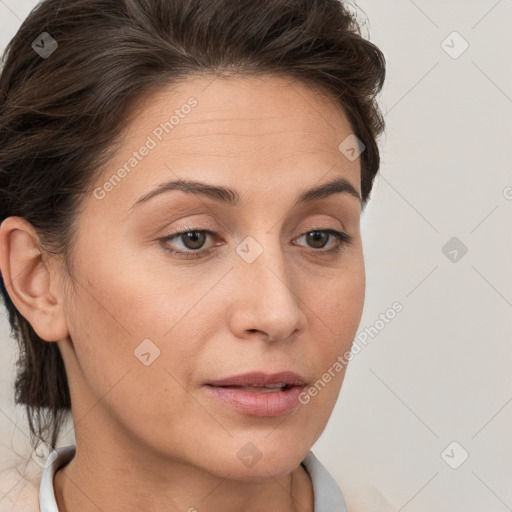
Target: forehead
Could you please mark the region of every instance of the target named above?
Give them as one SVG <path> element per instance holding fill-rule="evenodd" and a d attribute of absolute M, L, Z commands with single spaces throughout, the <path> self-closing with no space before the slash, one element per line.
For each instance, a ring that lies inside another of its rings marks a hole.
<path fill-rule="evenodd" d="M 170 178 L 187 177 L 230 186 L 247 195 L 258 194 L 259 187 L 264 194 L 276 187 L 309 186 L 318 182 L 322 177 L 345 176 L 360 193 L 359 159 L 350 162 L 339 150 L 340 143 L 352 133 L 350 124 L 341 108 L 327 94 L 289 78 L 268 75 L 219 77 L 211 76 L 191 76 L 180 82 L 165 86 L 137 100 L 116 155 L 102 175 L 100 185 L 123 165 L 128 171 L 122 181 L 109 195 L 110 199 L 125 197 L 131 204 L 149 188 Z M 125 163 L 134 158 L 133 153 L 151 139 L 153 148 L 130 169 Z"/>
<path fill-rule="evenodd" d="M 131 119 L 126 128 L 123 149 L 129 149 L 145 135 L 152 133 L 171 119 L 173 124 L 171 133 L 163 132 L 163 143 L 181 149 L 200 146 L 205 143 L 222 150 L 223 155 L 230 156 L 230 150 L 250 149 L 251 145 L 265 145 L 270 148 L 281 149 L 280 154 L 290 148 L 296 151 L 324 150 L 339 154 L 338 145 L 351 131 L 350 123 L 338 102 L 321 90 L 288 77 L 269 75 L 234 75 L 226 77 L 208 75 L 200 76 L 193 75 L 169 85 L 164 85 L 141 98 L 133 105 Z M 196 105 L 190 109 L 191 98 Z"/>

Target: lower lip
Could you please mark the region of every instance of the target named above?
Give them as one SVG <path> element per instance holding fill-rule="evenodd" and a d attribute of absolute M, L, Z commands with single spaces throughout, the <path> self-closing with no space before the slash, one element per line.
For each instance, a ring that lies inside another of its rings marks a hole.
<path fill-rule="evenodd" d="M 222 387 L 206 385 L 205 388 L 209 394 L 220 400 L 242 413 L 250 416 L 269 417 L 279 416 L 290 411 L 299 404 L 299 396 L 306 386 L 293 386 L 284 391 L 266 392 L 255 392 L 234 388 Z"/>

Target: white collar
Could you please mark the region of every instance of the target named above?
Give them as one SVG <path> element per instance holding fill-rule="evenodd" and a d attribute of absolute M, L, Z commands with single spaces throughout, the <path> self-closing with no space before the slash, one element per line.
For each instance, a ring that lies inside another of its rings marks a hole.
<path fill-rule="evenodd" d="M 314 496 L 314 512 L 346 512 L 346 505 L 341 491 L 336 482 L 324 466 L 319 461 L 310 450 L 301 464 L 308 473 L 312 481 Z M 53 478 L 57 470 L 66 464 L 74 457 L 76 448 L 74 444 L 69 446 L 59 447 L 52 451 L 47 458 L 43 471 L 39 490 L 40 512 L 59 512 L 56 503 L 53 484 Z"/>

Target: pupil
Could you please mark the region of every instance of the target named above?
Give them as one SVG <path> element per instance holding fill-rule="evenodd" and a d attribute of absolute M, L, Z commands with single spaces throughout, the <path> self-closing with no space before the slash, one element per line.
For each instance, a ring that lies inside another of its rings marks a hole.
<path fill-rule="evenodd" d="M 205 234 L 199 231 L 193 231 L 185 233 L 181 235 L 186 238 L 183 239 L 185 246 L 189 249 L 197 249 L 201 248 L 204 244 L 205 240 Z M 191 244 L 187 243 L 191 241 Z"/>
<path fill-rule="evenodd" d="M 308 234 L 308 238 L 313 239 L 313 246 L 322 248 L 325 244 L 325 237 L 326 239 L 327 234 L 319 231 L 313 231 Z M 315 245 L 319 240 L 319 239 L 324 241 L 320 246 L 315 246 Z"/>

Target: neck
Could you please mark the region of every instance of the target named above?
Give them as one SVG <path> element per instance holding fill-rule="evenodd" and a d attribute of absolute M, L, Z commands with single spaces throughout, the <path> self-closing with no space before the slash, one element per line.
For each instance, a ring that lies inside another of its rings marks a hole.
<path fill-rule="evenodd" d="M 120 466 L 108 473 L 104 463 L 93 471 L 86 470 L 76 455 L 73 460 L 55 474 L 54 482 L 55 496 L 59 512 L 69 512 L 77 510 L 84 512 L 101 512 L 107 510 L 111 512 L 138 512 L 142 510 L 149 512 L 160 512 L 174 510 L 193 512 L 204 510 L 211 512 L 233 512 L 237 511 L 254 512 L 264 510 L 278 510 L 282 512 L 314 512 L 312 485 L 309 476 L 301 465 L 286 477 L 272 478 L 264 482 L 250 483 L 234 480 L 228 477 L 222 478 L 188 471 L 177 481 L 152 475 L 139 475 Z"/>

